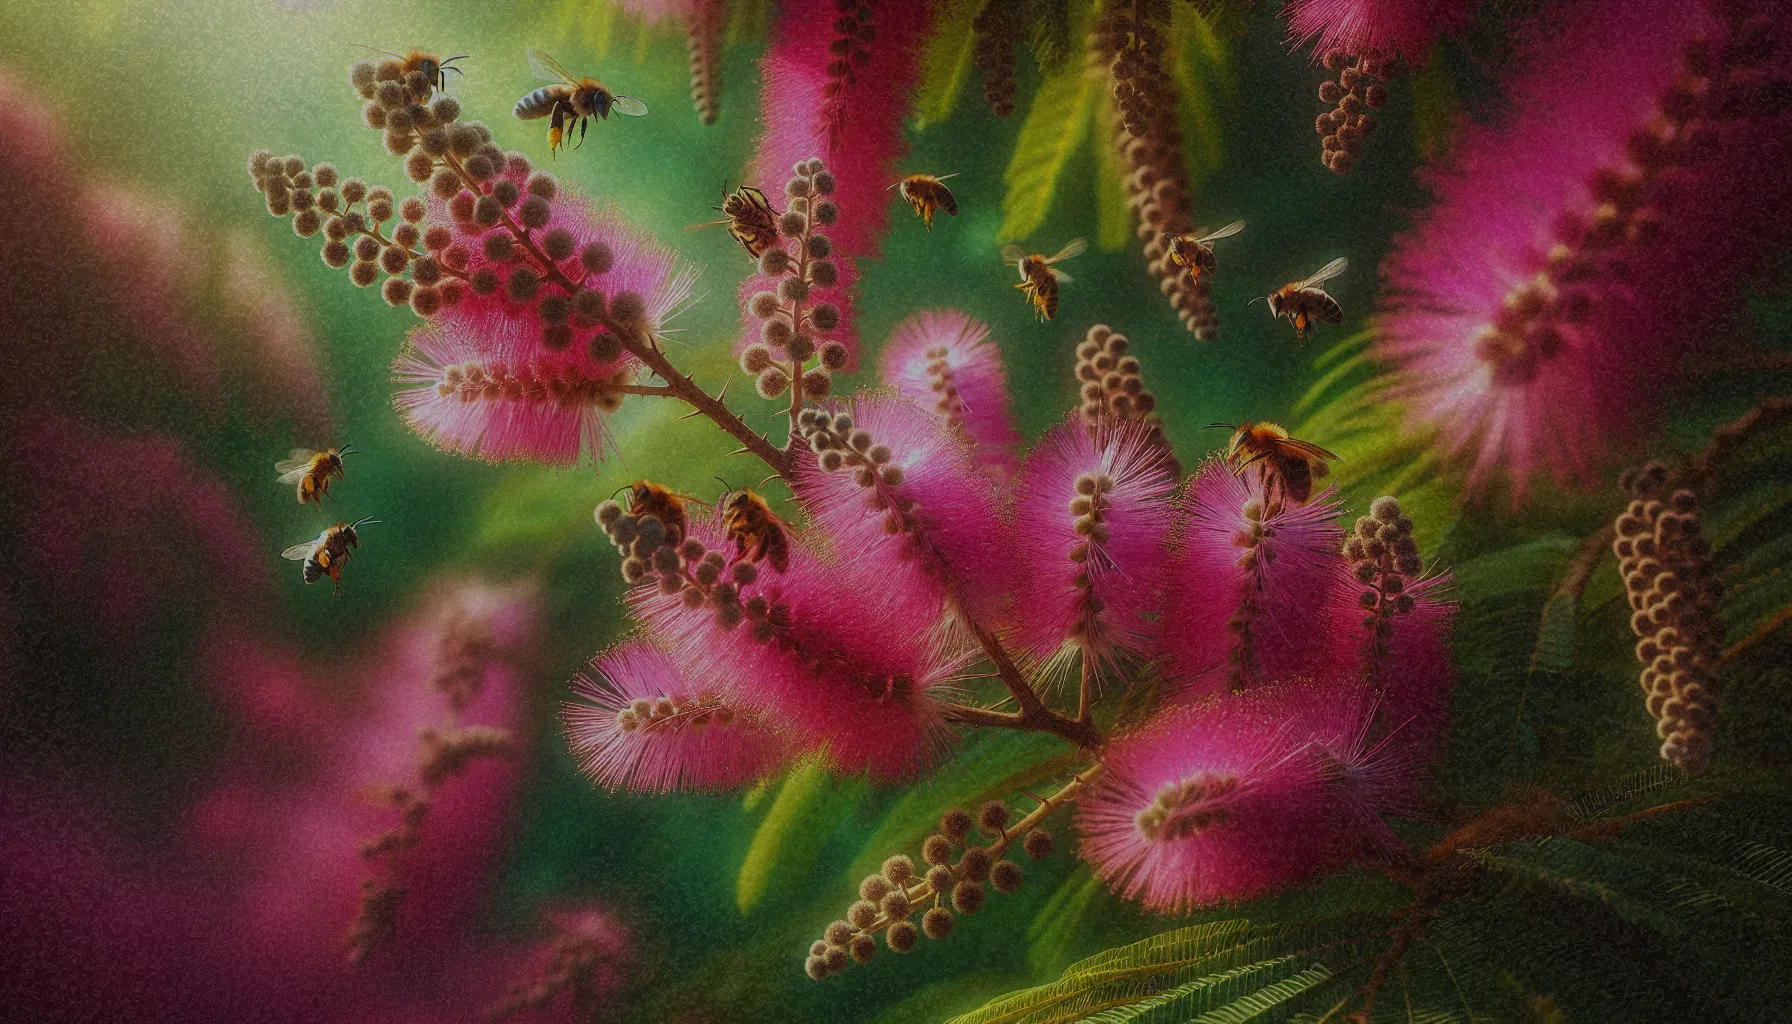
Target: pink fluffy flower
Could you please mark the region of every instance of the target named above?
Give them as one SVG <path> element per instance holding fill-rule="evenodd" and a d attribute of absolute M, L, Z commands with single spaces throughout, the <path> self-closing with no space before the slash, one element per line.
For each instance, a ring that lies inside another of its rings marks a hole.
<path fill-rule="evenodd" d="M 1083 651 L 1098 664 L 1145 652 L 1151 630 L 1145 613 L 1156 609 L 1168 560 L 1164 544 L 1173 516 L 1169 500 L 1177 485 L 1171 455 L 1143 424 L 1124 422 L 1093 429 L 1074 418 L 1050 430 L 1028 458 L 1017 485 L 1014 569 L 1018 599 L 1014 612 L 1019 647 L 1038 658 L 1049 658 L 1063 649 Z"/>
<path fill-rule="evenodd" d="M 762 562 L 755 573 L 740 574 L 738 568 L 714 587 L 727 587 L 744 617 L 723 612 L 711 600 L 693 601 L 694 587 L 673 595 L 656 586 L 636 586 L 628 596 L 632 612 L 692 686 L 759 718 L 769 727 L 790 735 L 799 749 L 822 751 L 839 769 L 890 778 L 910 774 L 930 764 L 946 732 L 940 698 L 964 664 L 963 657 L 930 641 L 899 588 L 864 571 L 850 576 L 824 565 L 803 543 L 793 541 L 787 566 L 781 573 Z M 713 519 L 693 515 L 685 536 L 716 552 L 732 550 Z"/>
<path fill-rule="evenodd" d="M 832 5 L 787 5 L 772 32 L 773 42 L 761 62 L 762 132 L 748 182 L 764 188 L 782 206 L 775 193 L 800 162 L 819 157 L 838 182 L 832 198 L 839 208 L 838 222 L 827 230 L 839 262 L 838 282 L 817 296 L 841 309 L 840 327 L 829 336 L 856 352 L 852 292 L 856 258 L 875 257 L 893 196 L 886 189 L 895 179 L 895 163 L 903 151 L 903 120 L 919 70 L 919 44 L 931 19 L 927 0 L 884 0 L 862 20 L 855 11 L 839 15 Z M 741 302 L 778 285 L 778 278 L 756 275 L 742 283 Z M 749 315 L 738 348 L 760 341 L 758 325 Z M 842 32 L 842 21 L 850 22 L 853 32 Z"/>
<path fill-rule="evenodd" d="M 608 788 L 655 792 L 728 789 L 747 784 L 770 773 L 783 762 L 787 744 L 764 723 L 760 711 L 738 707 L 716 691 L 696 684 L 649 640 L 631 640 L 591 660 L 590 673 L 576 676 L 572 687 L 580 700 L 562 705 L 567 738 L 581 768 L 593 781 Z"/>
<path fill-rule="evenodd" d="M 1254 695 L 1222 695 L 1191 706 L 1169 707 L 1137 732 L 1112 740 L 1103 756 L 1104 772 L 1078 804 L 1076 816 L 1083 857 L 1115 891 L 1156 911 L 1177 913 L 1226 901 L 1247 899 L 1305 879 L 1338 856 L 1338 850 L 1312 838 L 1325 832 L 1328 801 L 1327 767 L 1310 750 L 1305 737 Z"/>
<path fill-rule="evenodd" d="M 1289 21 L 1291 43 L 1297 47 L 1316 39 L 1315 58 L 1335 48 L 1353 56 L 1369 54 L 1401 57 L 1409 63 L 1422 63 L 1433 43 L 1441 36 L 1461 29 L 1473 15 L 1476 0 L 1290 0 L 1283 12 Z"/>
<path fill-rule="evenodd" d="M 797 422 L 812 451 L 802 461 L 795 490 L 800 502 L 835 549 L 850 556 L 855 571 L 901 600 L 916 626 L 933 622 L 946 609 L 960 609 L 987 626 L 1001 613 L 1001 594 L 1007 574 L 1007 532 L 998 519 L 996 498 L 986 477 L 978 471 L 971 447 L 936 417 L 905 400 L 892 396 L 860 393 L 839 415 L 807 409 Z"/>
<path fill-rule="evenodd" d="M 1022 438 L 1012 422 L 1005 372 L 998 347 L 989 338 L 989 326 L 955 309 L 932 309 L 913 314 L 896 325 L 881 358 L 882 381 L 922 408 L 930 408 L 950 425 L 959 428 L 976 447 L 976 462 L 1000 482 L 1012 475 Z"/>
<path fill-rule="evenodd" d="M 501 228 L 485 232 L 465 221 L 456 224 L 455 242 L 443 252 L 448 265 L 464 260 L 471 288 L 451 278 L 441 285 L 442 307 L 417 329 L 394 365 L 395 378 L 407 386 L 395 399 L 412 428 L 445 449 L 495 460 L 533 460 L 561 466 L 577 463 L 581 450 L 600 460 L 608 444 L 604 417 L 618 406 L 635 364 L 615 331 L 628 331 L 653 344 L 690 295 L 694 271 L 675 267 L 675 253 L 625 221 L 614 207 L 599 208 L 515 160 L 499 179 L 526 195 L 520 210 L 533 203 L 545 209 L 534 243 L 557 260 L 554 265 L 578 287 L 574 294 L 540 274 L 536 259 L 517 259 L 521 247 Z M 455 223 L 442 199 L 431 200 L 431 220 Z"/>
<path fill-rule="evenodd" d="M 1185 697 L 1314 674 L 1332 656 L 1337 636 L 1328 630 L 1327 602 L 1344 568 L 1339 552 L 1342 534 L 1335 521 L 1339 509 L 1329 490 L 1303 505 L 1281 502 L 1266 516 L 1262 481 L 1256 474 L 1236 475 L 1221 462 L 1211 461 L 1199 471 L 1186 500 L 1189 515 L 1168 573 L 1170 584 L 1163 606 L 1157 644 L 1173 693 Z"/>
<path fill-rule="evenodd" d="M 1748 4 L 1727 4 L 1728 18 L 1700 4 L 1585 3 L 1520 46 L 1509 90 L 1514 112 L 1497 126 L 1467 126 L 1456 163 L 1432 176 L 1437 201 L 1397 243 L 1383 270 L 1389 286 L 1376 353 L 1398 369 L 1394 394 L 1407 400 L 1413 424 L 1437 431 L 1444 452 L 1467 464 L 1469 486 L 1479 489 L 1504 476 L 1518 501 L 1541 470 L 1560 483 L 1589 482 L 1611 453 L 1659 415 L 1660 396 L 1673 390 L 1672 364 L 1714 317 L 1724 316 L 1745 275 L 1792 229 L 1792 177 L 1782 173 L 1792 145 L 1784 83 L 1792 74 L 1792 41 L 1770 15 L 1745 16 Z"/>

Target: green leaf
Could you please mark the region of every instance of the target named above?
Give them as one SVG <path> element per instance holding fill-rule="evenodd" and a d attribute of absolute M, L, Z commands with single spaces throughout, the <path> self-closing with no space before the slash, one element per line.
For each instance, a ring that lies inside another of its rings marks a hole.
<path fill-rule="evenodd" d="M 1249 994 L 1227 1005 L 1208 1012 L 1196 1019 L 1190 1024 L 1243 1024 L 1283 1007 L 1290 1001 L 1333 979 L 1333 973 L 1323 965 L 1314 965 L 1293 976 Z"/>
<path fill-rule="evenodd" d="M 1222 122 L 1217 113 L 1213 93 L 1215 84 L 1227 94 L 1235 87 L 1224 48 L 1206 20 L 1189 4 L 1177 4 L 1172 9 L 1166 58 L 1181 95 L 1185 126 L 1184 153 L 1191 174 L 1198 179 L 1218 168 L 1223 160 Z"/>
<path fill-rule="evenodd" d="M 1580 543 L 1576 538 L 1563 533 L 1553 533 L 1534 540 L 1463 562 L 1452 569 L 1456 585 L 1466 600 L 1481 601 L 1512 593 L 1547 589 L 1560 575 L 1563 567 Z"/>
<path fill-rule="evenodd" d="M 825 791 L 829 775 L 822 764 L 813 762 L 796 767 L 789 773 L 754 836 L 740 869 L 737 881 L 737 906 L 742 914 L 750 913 L 765 894 L 773 871 L 786 844 L 800 832 L 808 816 L 805 812 Z"/>
<path fill-rule="evenodd" d="M 946 120 L 955 107 L 973 63 L 974 39 L 973 22 L 984 0 L 950 0 L 935 16 L 937 28 L 928 42 L 922 58 L 921 82 L 917 92 L 915 130 L 919 131 Z"/>
<path fill-rule="evenodd" d="M 1439 47 L 1434 49 L 1430 60 L 1414 72 L 1409 81 L 1413 97 L 1413 126 L 1415 147 L 1421 158 L 1427 161 L 1435 161 L 1447 156 L 1454 140 L 1458 99 Z"/>
<path fill-rule="evenodd" d="M 1066 878 L 1041 909 L 1028 931 L 1028 967 L 1037 975 L 1045 975 L 1058 967 L 1079 932 L 1082 919 L 1096 896 L 1103 888 L 1099 878 L 1080 869 Z"/>
<path fill-rule="evenodd" d="M 770 16 L 771 0 L 729 0 L 729 18 L 725 34 L 725 44 L 758 43 L 765 39 Z"/>
<path fill-rule="evenodd" d="M 997 242 L 1010 242 L 1026 238 L 1043 224 L 1066 166 L 1087 137 L 1095 110 L 1099 81 L 1085 73 L 1079 64 L 1045 77 L 1023 123 L 1004 178 L 1008 186 L 1003 205 L 1005 219 L 998 233 Z"/>
<path fill-rule="evenodd" d="M 1102 251 L 1120 251 L 1126 248 L 1133 234 L 1133 219 L 1125 184 L 1126 173 L 1116 146 L 1111 144 L 1116 114 L 1111 95 L 1103 92 L 1097 117 L 1095 200 L 1097 225 L 1095 243 Z"/>

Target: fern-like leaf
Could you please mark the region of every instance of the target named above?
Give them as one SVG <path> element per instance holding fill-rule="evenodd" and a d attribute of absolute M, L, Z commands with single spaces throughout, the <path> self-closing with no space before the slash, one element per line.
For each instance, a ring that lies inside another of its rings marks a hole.
<path fill-rule="evenodd" d="M 1088 136 L 1095 109 L 1098 83 L 1078 66 L 1047 76 L 1038 90 L 1024 122 L 1005 176 L 1004 220 L 998 232 L 997 242 L 1009 242 L 1026 238 L 1043 224 L 1069 161 Z"/>
<path fill-rule="evenodd" d="M 925 48 L 921 64 L 921 79 L 916 95 L 915 130 L 919 131 L 946 120 L 954 109 L 973 64 L 974 39 L 973 22 L 984 0 L 949 0 L 940 5 L 934 17 L 935 29 Z"/>

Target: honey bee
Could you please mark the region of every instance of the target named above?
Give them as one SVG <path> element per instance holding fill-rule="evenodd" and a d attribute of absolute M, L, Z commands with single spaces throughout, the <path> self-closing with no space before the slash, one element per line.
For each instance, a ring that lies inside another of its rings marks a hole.
<path fill-rule="evenodd" d="M 1212 246 L 1214 241 L 1236 235 L 1244 229 L 1246 223 L 1240 219 L 1202 237 L 1164 233 L 1168 258 L 1176 265 L 1187 269 L 1187 277 L 1193 282 L 1204 274 L 1213 274 L 1216 269 L 1216 261 Z"/>
<path fill-rule="evenodd" d="M 955 197 L 942 182 L 958 175 L 954 173 L 938 177 L 926 174 L 913 174 L 888 188 L 899 189 L 900 195 L 910 204 L 915 214 L 923 219 L 928 231 L 930 231 L 935 209 L 942 209 L 950 216 L 957 216 L 958 209 Z"/>
<path fill-rule="evenodd" d="M 1037 253 L 1029 255 L 1021 248 L 1011 244 L 1004 247 L 1002 257 L 1004 261 L 1016 265 L 1022 281 L 1015 286 L 1034 307 L 1038 320 L 1049 321 L 1053 319 L 1058 308 L 1060 284 L 1074 280 L 1053 265 L 1072 258 L 1087 250 L 1087 241 L 1081 237 L 1068 242 L 1059 252 L 1049 258 Z"/>
<path fill-rule="evenodd" d="M 1339 302 L 1317 286 L 1342 274 L 1348 268 L 1347 258 L 1339 257 L 1324 266 L 1316 273 L 1302 281 L 1289 283 L 1266 297 L 1272 316 L 1289 318 L 1297 332 L 1297 338 L 1303 341 L 1311 331 L 1315 320 L 1336 326 L 1343 322 L 1343 312 Z"/>
<path fill-rule="evenodd" d="M 638 480 L 629 487 L 630 492 L 629 515 L 637 517 L 653 514 L 665 527 L 665 542 L 675 546 L 681 543 L 685 536 L 688 523 L 684 498 L 661 485 L 645 480 Z"/>
<path fill-rule="evenodd" d="M 756 259 L 778 240 L 777 214 L 761 190 L 743 185 L 729 193 L 724 186 L 722 205 L 713 209 L 723 214 L 723 219 L 690 226 L 687 230 L 695 230 L 717 225 L 725 225 L 730 235 L 743 246 L 751 259 Z"/>
<path fill-rule="evenodd" d="M 343 456 L 355 453 L 350 445 L 339 449 L 332 447 L 321 451 L 299 448 L 292 449 L 288 458 L 275 463 L 274 469 L 281 474 L 277 480 L 281 485 L 295 486 L 299 504 L 320 503 L 328 493 L 332 479 L 344 478 Z"/>
<path fill-rule="evenodd" d="M 735 545 L 735 560 L 758 564 L 762 559 L 781 574 L 787 569 L 789 558 L 789 541 L 785 525 L 772 511 L 764 499 L 749 489 L 725 492 L 719 500 L 724 536 Z"/>
<path fill-rule="evenodd" d="M 1273 509 L 1288 500 L 1299 506 L 1310 499 L 1314 481 L 1328 475 L 1328 462 L 1339 461 L 1339 456 L 1311 443 L 1292 438 L 1284 428 L 1274 423 L 1247 421 L 1234 428 L 1229 424 L 1212 425 L 1233 430 L 1224 458 L 1234 474 L 1243 474 L 1250 466 L 1257 466 L 1265 502 Z"/>
<path fill-rule="evenodd" d="M 463 74 L 459 69 L 451 66 L 456 61 L 467 58 L 466 54 L 443 59 L 418 49 L 412 49 L 403 54 L 360 44 L 354 45 L 398 59 L 401 63 L 403 72 L 407 75 L 414 71 L 420 71 L 437 91 L 445 90 L 446 83 L 445 76 L 448 71 Z"/>
<path fill-rule="evenodd" d="M 554 84 L 537 88 L 520 99 L 513 109 L 514 116 L 525 121 L 551 115 L 549 138 L 551 153 L 556 153 L 574 123 L 578 125 L 581 145 L 591 116 L 607 119 L 612 111 L 632 116 L 642 116 L 648 112 L 645 104 L 632 97 L 616 95 L 596 79 L 575 77 L 553 58 L 539 49 L 531 48 L 527 52 L 528 65 L 534 77 Z"/>
<path fill-rule="evenodd" d="M 332 580 L 336 594 L 340 595 L 340 576 L 353 551 L 360 543 L 358 531 L 365 526 L 379 524 L 379 520 L 364 518 L 351 523 L 339 522 L 327 528 L 314 540 L 291 546 L 282 552 L 283 559 L 303 562 L 302 573 L 304 583 L 310 585 L 327 574 Z"/>

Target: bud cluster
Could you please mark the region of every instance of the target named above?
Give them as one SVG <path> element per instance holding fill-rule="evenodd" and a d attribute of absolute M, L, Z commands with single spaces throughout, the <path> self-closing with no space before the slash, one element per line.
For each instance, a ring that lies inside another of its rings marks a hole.
<path fill-rule="evenodd" d="M 504 999 L 484 1012 L 487 1020 L 500 1020 L 522 1015 L 544 1015 L 564 992 L 568 998 L 569 1020 L 594 1021 L 613 1004 L 613 991 L 620 982 L 618 961 L 622 958 L 626 938 L 606 915 L 593 909 L 544 913 L 551 930 L 540 964 L 534 965 L 525 980 L 510 985 Z"/>
<path fill-rule="evenodd" d="M 442 367 L 434 387 L 437 395 L 444 398 L 455 397 L 466 403 L 500 400 L 513 403 L 542 403 L 564 408 L 590 407 L 611 414 L 620 408 L 625 392 L 617 389 L 635 382 L 632 366 L 623 366 L 608 374 L 593 376 L 585 373 L 575 366 L 524 359 L 513 364 L 500 360 L 471 360 Z"/>
<path fill-rule="evenodd" d="M 812 290 L 834 288 L 841 273 L 834 257 L 831 239 L 816 229 L 837 223 L 838 206 L 831 198 L 837 183 L 818 158 L 798 162 L 785 187 L 789 205 L 777 222 L 784 243 L 766 248 L 759 257 L 760 274 L 776 282 L 775 290 L 757 291 L 748 301 L 748 311 L 760 324 L 760 341 L 746 347 L 740 358 L 741 369 L 754 376 L 758 393 L 767 400 L 780 396 L 797 380 L 801 391 L 792 397 L 793 410 L 804 399 L 819 401 L 831 393 L 832 373 L 845 369 L 850 353 L 840 342 L 822 339 L 841 325 L 841 307 L 831 302 L 815 301 Z"/>
<path fill-rule="evenodd" d="M 1407 591 L 1422 573 L 1422 562 L 1413 531 L 1413 521 L 1405 516 L 1398 500 L 1391 496 L 1382 496 L 1371 502 L 1371 515 L 1358 518 L 1345 542 L 1343 552 L 1351 572 L 1362 588 L 1357 601 L 1366 613 L 1363 622 L 1370 634 L 1368 658 L 1370 666 L 1379 665 L 1387 653 L 1393 630 L 1394 616 L 1411 614 L 1416 606 L 1415 598 Z"/>
<path fill-rule="evenodd" d="M 984 4 L 973 20 L 973 64 L 983 75 L 983 93 L 986 104 L 998 118 L 1007 118 L 1013 115 L 1017 90 L 1016 73 L 1016 48 L 1020 41 L 1022 26 L 1023 4 L 993 2 Z"/>
<path fill-rule="evenodd" d="M 1709 542 L 1702 538 L 1697 496 L 1683 488 L 1666 494 L 1667 471 L 1657 463 L 1626 475 L 1623 485 L 1635 498 L 1616 520 L 1613 546 L 1633 613 L 1631 625 L 1639 640 L 1636 650 L 1647 709 L 1656 720 L 1662 758 L 1679 769 L 1702 770 L 1709 761 L 1720 694 L 1716 671 L 1721 659 L 1724 626 L 1717 613 L 1724 587 L 1711 563 Z"/>
<path fill-rule="evenodd" d="M 1152 441 L 1169 450 L 1169 443 L 1162 430 L 1161 418 L 1156 412 L 1156 396 L 1144 387 L 1139 360 L 1127 354 L 1129 346 L 1128 338 L 1103 323 L 1090 327 L 1076 351 L 1075 376 L 1080 385 L 1080 417 L 1091 430 L 1106 424 L 1129 421 L 1149 425 Z M 1180 477 L 1180 466 L 1175 466 L 1175 475 Z"/>
<path fill-rule="evenodd" d="M 708 548 L 702 540 L 687 534 L 682 521 L 669 525 L 654 513 L 633 514 L 615 501 L 604 501 L 595 510 L 596 521 L 623 557 L 622 575 L 632 586 L 655 587 L 661 595 L 679 596 L 687 610 L 710 609 L 719 628 L 729 631 L 748 621 L 753 638 L 762 643 L 771 641 L 781 627 L 789 625 L 788 608 L 750 589 L 761 582 L 758 565 L 743 560 L 730 563 L 724 550 Z"/>
<path fill-rule="evenodd" d="M 856 70 L 866 65 L 870 58 L 869 46 L 876 38 L 873 16 L 878 0 L 833 0 L 837 15 L 833 22 L 834 37 L 828 47 L 830 59 L 826 67 L 827 80 L 821 92 L 828 107 L 825 116 L 832 132 L 843 126 L 843 96 L 856 84 Z"/>
<path fill-rule="evenodd" d="M 1181 100 L 1173 78 L 1162 64 L 1162 30 L 1155 25 L 1168 19 L 1151 14 L 1165 3 L 1143 3 L 1137 15 L 1128 4 L 1111 5 L 1097 20 L 1090 37 L 1089 58 L 1092 72 L 1103 67 L 1113 76 L 1115 100 L 1121 115 L 1115 119 L 1112 142 L 1128 167 L 1124 182 L 1148 269 L 1186 329 L 1205 342 L 1217 338 L 1218 325 L 1208 275 L 1194 277 L 1170 258 L 1166 238 L 1195 233 L 1192 195 L 1177 114 Z"/>
<path fill-rule="evenodd" d="M 1073 531 L 1082 540 L 1069 549 L 1068 558 L 1082 567 L 1072 581 L 1081 593 L 1080 612 L 1075 629 L 1075 637 L 1087 645 L 1097 639 L 1091 635 L 1104 606 L 1101 598 L 1092 591 L 1092 582 L 1087 566 L 1093 554 L 1110 539 L 1110 527 L 1106 522 L 1108 509 L 1115 482 L 1107 473 L 1084 473 L 1075 478 L 1075 494 L 1068 503 L 1068 512 L 1073 518 Z"/>
<path fill-rule="evenodd" d="M 876 955 L 875 933 L 883 931 L 886 946 L 893 952 L 905 953 L 915 948 L 922 933 L 935 941 L 949 936 L 955 923 L 954 914 L 973 914 L 985 906 L 987 886 L 1005 895 L 1017 891 L 1023 878 L 1019 864 L 1002 856 L 1018 837 L 1028 857 L 1038 860 L 1050 855 L 1054 844 L 1051 833 L 1036 827 L 1009 829 L 1011 812 L 1004 802 L 994 800 L 981 806 L 975 818 L 961 807 L 947 811 L 941 818 L 938 831 L 922 842 L 922 866 L 900 853 L 886 859 L 879 873 L 865 877 L 845 919 L 833 921 L 810 947 L 804 966 L 808 977 L 817 981 L 844 971 L 849 960 L 864 964 Z M 969 840 L 974 826 L 992 841 L 976 846 Z M 919 911 L 919 927 L 910 919 Z"/>
<path fill-rule="evenodd" d="M 1166 784 L 1159 790 L 1151 804 L 1136 815 L 1135 823 L 1140 834 L 1150 841 L 1174 841 L 1188 838 L 1209 827 L 1226 824 L 1232 815 L 1220 802 L 1238 787 L 1240 781 L 1235 775 L 1199 773 L 1179 781 Z"/>
<path fill-rule="evenodd" d="M 816 455 L 819 467 L 826 473 L 851 473 L 857 485 L 869 492 L 867 499 L 872 509 L 885 513 L 884 527 L 886 534 L 912 533 L 918 524 L 919 503 L 903 498 L 892 490 L 902 484 L 905 477 L 902 467 L 893 462 L 893 453 L 889 447 L 878 443 L 868 431 L 857 427 L 848 413 L 829 413 L 821 409 L 809 408 L 799 414 L 797 425 L 800 435 Z"/>
<path fill-rule="evenodd" d="M 1333 173 L 1346 173 L 1360 156 L 1363 140 L 1375 132 L 1379 123 L 1370 111 L 1382 107 L 1388 98 L 1385 83 L 1396 75 L 1396 64 L 1392 57 L 1369 54 L 1355 54 L 1335 47 L 1325 53 L 1322 59 L 1325 70 L 1337 73 L 1339 79 L 1324 81 L 1319 88 L 1319 100 L 1334 107 L 1316 118 L 1315 130 L 1322 138 L 1322 161 Z"/>
<path fill-rule="evenodd" d="M 723 53 L 723 34 L 727 12 L 724 0 L 698 0 L 687 18 L 688 55 L 692 102 L 701 122 L 706 125 L 714 124 L 719 118 L 719 104 L 722 88 L 721 62 Z"/>
<path fill-rule="evenodd" d="M 1557 356 L 1576 327 L 1606 301 L 1628 301 L 1626 281 L 1634 268 L 1647 264 L 1667 222 L 1662 208 L 1687 171 L 1707 161 L 1717 148 L 1722 130 L 1752 119 L 1776 116 L 1792 108 L 1792 85 L 1766 68 L 1776 46 L 1766 16 L 1758 15 L 1737 20 L 1721 41 L 1701 38 L 1689 44 L 1681 56 L 1682 74 L 1658 100 L 1653 117 L 1628 138 L 1624 164 L 1597 168 L 1590 183 L 1596 205 L 1590 215 L 1567 214 L 1555 224 L 1555 244 L 1548 250 L 1543 270 L 1508 294 L 1500 312 L 1474 341 L 1474 354 L 1491 366 L 1494 384 L 1516 388 L 1534 381 L 1541 366 Z"/>

